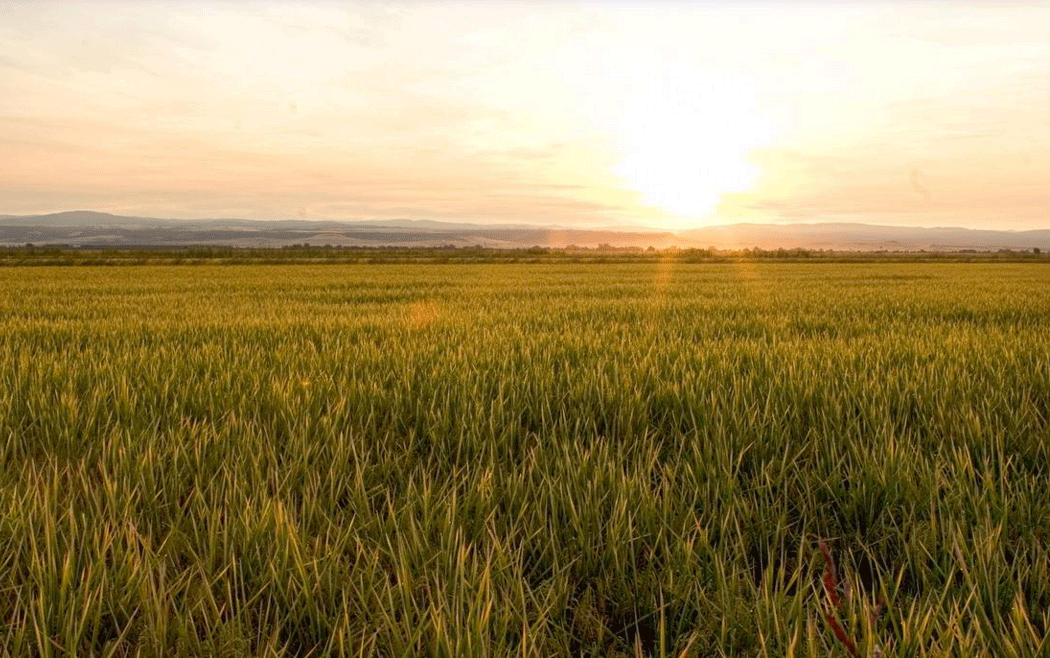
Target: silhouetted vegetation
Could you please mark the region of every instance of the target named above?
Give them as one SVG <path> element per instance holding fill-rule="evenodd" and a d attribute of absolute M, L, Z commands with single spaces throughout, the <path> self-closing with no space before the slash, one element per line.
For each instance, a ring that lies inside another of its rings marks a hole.
<path fill-rule="evenodd" d="M 492 262 L 593 262 L 646 263 L 671 261 L 682 262 L 723 262 L 745 260 L 768 261 L 881 262 L 955 261 L 968 262 L 1017 262 L 1050 261 L 1050 256 L 1037 249 L 1026 251 L 1003 249 L 996 251 L 965 249 L 954 251 L 874 251 L 866 252 L 805 249 L 799 248 L 766 250 L 755 247 L 747 249 L 620 247 L 603 244 L 592 248 L 576 246 L 561 248 L 537 246 L 522 248 L 456 247 L 452 246 L 404 248 L 400 247 L 318 246 L 301 244 L 277 248 L 256 248 L 216 246 L 170 247 L 71 247 L 66 245 L 22 246 L 0 247 L 0 265 L 51 265 L 228 264 L 329 263 Z"/>

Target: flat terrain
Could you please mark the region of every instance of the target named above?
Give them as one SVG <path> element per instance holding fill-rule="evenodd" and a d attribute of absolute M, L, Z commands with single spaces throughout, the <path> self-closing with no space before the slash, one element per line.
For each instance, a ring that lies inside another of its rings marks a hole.
<path fill-rule="evenodd" d="M 1050 267 L 1044 264 L 644 263 L 640 264 L 482 264 L 0 268 L 0 655 L 374 655 L 379 656 L 846 655 L 941 656 L 1030 656 L 1049 651 L 1050 607 Z"/>

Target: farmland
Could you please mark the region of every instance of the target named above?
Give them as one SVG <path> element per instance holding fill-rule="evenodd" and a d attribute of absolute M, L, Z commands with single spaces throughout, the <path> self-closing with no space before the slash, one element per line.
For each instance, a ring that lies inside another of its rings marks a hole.
<path fill-rule="evenodd" d="M 1050 613 L 1050 271 L 1044 263 L 684 263 L 484 263 L 0 268 L 0 653 L 18 656 L 138 655 L 738 656 L 1029 656 L 1049 651 Z"/>

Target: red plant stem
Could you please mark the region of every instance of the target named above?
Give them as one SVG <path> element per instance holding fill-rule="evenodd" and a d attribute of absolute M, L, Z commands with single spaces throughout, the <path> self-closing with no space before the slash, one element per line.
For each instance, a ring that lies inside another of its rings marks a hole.
<path fill-rule="evenodd" d="M 860 654 L 856 646 L 852 641 L 834 616 L 830 613 L 825 615 L 825 619 L 832 629 L 837 639 L 842 643 L 853 658 L 860 658 Z"/>
<path fill-rule="evenodd" d="M 825 562 L 825 567 L 822 579 L 823 586 L 830 603 L 834 610 L 840 610 L 842 605 L 838 592 L 839 584 L 834 561 L 827 546 L 822 540 L 817 544 Z M 848 635 L 833 613 L 828 613 L 824 616 L 826 621 L 832 629 L 836 637 L 853 658 L 860 658 L 860 654 L 855 644 Z"/>
<path fill-rule="evenodd" d="M 841 602 L 837 592 L 838 586 L 838 580 L 834 561 L 826 544 L 821 540 L 818 545 L 825 562 L 825 568 L 823 576 L 823 585 L 826 593 L 831 603 L 835 609 L 841 609 Z"/>

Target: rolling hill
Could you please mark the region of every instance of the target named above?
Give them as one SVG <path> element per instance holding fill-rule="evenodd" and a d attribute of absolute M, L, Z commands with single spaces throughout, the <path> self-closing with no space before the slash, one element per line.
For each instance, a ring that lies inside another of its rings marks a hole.
<path fill-rule="evenodd" d="M 6 245 L 131 246 L 171 247 L 197 245 L 248 247 L 278 247 L 296 244 L 382 247 L 475 246 L 516 248 L 536 246 L 555 247 L 596 247 L 603 244 L 615 247 L 714 247 L 722 249 L 759 248 L 763 249 L 796 248 L 847 251 L 945 251 L 972 250 L 976 251 L 1050 249 L 1050 229 L 1022 231 L 982 230 L 953 227 L 909 227 L 845 223 L 777 224 L 740 224 L 713 226 L 675 232 L 656 229 L 602 229 L 523 225 L 476 224 L 404 219 L 348 221 L 291 219 L 270 221 L 230 218 L 187 220 L 126 216 L 90 211 L 70 211 L 43 215 L 0 216 L 0 244 Z"/>

